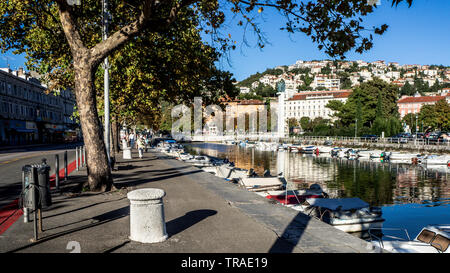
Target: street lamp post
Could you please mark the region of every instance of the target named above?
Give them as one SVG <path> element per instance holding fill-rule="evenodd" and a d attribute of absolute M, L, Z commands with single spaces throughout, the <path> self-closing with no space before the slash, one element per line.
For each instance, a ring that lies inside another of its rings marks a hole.
<path fill-rule="evenodd" d="M 110 163 L 110 112 L 109 89 L 109 66 L 108 57 L 106 57 L 104 61 L 104 105 L 105 109 L 104 113 L 105 117 L 104 122 L 104 140 L 109 165 Z M 102 6 L 103 8 L 103 40 L 106 40 L 108 37 L 109 12 L 108 9 L 108 0 L 103 0 Z"/>
<path fill-rule="evenodd" d="M 416 113 L 416 136 L 417 138 L 418 128 L 418 116 Z"/>

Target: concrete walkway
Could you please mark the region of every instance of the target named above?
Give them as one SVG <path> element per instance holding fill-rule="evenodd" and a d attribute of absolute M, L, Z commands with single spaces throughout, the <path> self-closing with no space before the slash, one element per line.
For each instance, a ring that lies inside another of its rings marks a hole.
<path fill-rule="evenodd" d="M 33 235 L 33 223 L 24 223 L 22 217 L 0 236 L 0 252 L 47 252 L 66 253 L 78 250 L 83 253 L 113 252 L 132 253 L 256 253 L 298 253 L 302 252 L 315 253 L 334 253 L 339 252 L 354 253 L 371 252 L 370 244 L 360 239 L 336 229 L 324 223 L 293 210 L 271 202 L 266 199 L 180 161 L 168 158 L 156 152 L 147 152 L 144 159 L 123 160 L 119 157 L 114 174 L 116 186 L 121 190 L 107 193 L 95 193 L 83 192 L 79 194 L 66 193 L 62 194 L 53 193 L 53 206 L 43 212 L 43 233 L 39 234 L 40 240 L 36 243 L 29 242 Z M 147 244 L 138 243 L 129 240 L 129 202 L 126 196 L 126 192 L 139 188 L 150 188 L 165 189 L 164 205 L 167 230 L 170 238 L 163 243 Z M 84 182 L 86 173 L 82 170 L 73 174 L 70 181 L 74 184 Z"/>

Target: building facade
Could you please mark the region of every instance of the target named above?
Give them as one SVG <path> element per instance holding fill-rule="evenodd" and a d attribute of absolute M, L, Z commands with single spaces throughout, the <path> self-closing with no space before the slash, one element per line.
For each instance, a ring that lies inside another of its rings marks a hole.
<path fill-rule="evenodd" d="M 406 96 L 404 96 L 400 99 L 397 102 L 398 107 L 400 116 L 402 118 L 408 114 L 412 113 L 413 114 L 418 114 L 423 105 L 427 105 L 434 104 L 440 100 L 445 99 L 449 104 L 450 102 L 450 93 L 447 93 L 447 94 L 439 96 L 422 96 L 418 95 L 410 97 Z"/>
<path fill-rule="evenodd" d="M 71 118 L 74 110 L 75 100 L 72 92 L 65 90 L 60 91 L 58 95 L 46 92 L 47 87 L 41 84 L 38 79 L 32 77 L 21 69 L 14 71 L 8 68 L 0 68 L 0 145 L 16 145 L 63 142 L 66 136 L 69 131 L 75 132 L 78 127 L 77 123 Z"/>
<path fill-rule="evenodd" d="M 319 117 L 326 119 L 333 119 L 333 111 L 325 106 L 331 101 L 334 100 L 342 101 L 344 104 L 348 97 L 351 93 L 351 90 L 341 90 L 337 91 L 318 91 L 297 93 L 292 97 L 287 100 L 285 107 L 286 119 L 295 118 L 299 120 L 303 117 L 307 117 L 312 120 Z"/>
<path fill-rule="evenodd" d="M 307 117 L 312 120 L 319 117 L 326 119 L 333 119 L 332 115 L 335 113 L 325 106 L 332 100 L 338 100 L 345 103 L 352 91 L 350 90 L 339 90 L 317 91 L 307 91 L 299 93 L 296 93 L 292 90 L 287 89 L 283 92 L 279 93 L 278 108 L 278 127 L 279 137 L 283 138 L 289 133 L 288 121 L 291 117 L 299 120 L 303 117 Z"/>

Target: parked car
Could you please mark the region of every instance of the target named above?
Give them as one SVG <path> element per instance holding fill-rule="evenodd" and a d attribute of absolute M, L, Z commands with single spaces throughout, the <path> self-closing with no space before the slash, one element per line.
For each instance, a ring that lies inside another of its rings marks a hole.
<path fill-rule="evenodd" d="M 400 133 L 398 134 L 393 136 L 389 138 L 388 139 L 389 142 L 396 143 L 408 143 L 408 141 L 413 139 L 413 136 L 409 133 Z"/>
<path fill-rule="evenodd" d="M 365 141 L 376 142 L 378 141 L 379 137 L 376 135 L 365 134 L 361 136 L 361 140 Z"/>

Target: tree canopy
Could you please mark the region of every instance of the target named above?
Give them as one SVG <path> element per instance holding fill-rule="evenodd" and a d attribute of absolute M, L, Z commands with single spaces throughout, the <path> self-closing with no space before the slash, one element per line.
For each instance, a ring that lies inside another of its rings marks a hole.
<path fill-rule="evenodd" d="M 228 35 L 219 32 L 225 21 L 225 10 L 231 11 L 238 25 L 252 30 L 258 37 L 257 45 L 262 48 L 267 41 L 263 31 L 259 27 L 258 20 L 262 20 L 265 9 L 274 9 L 285 17 L 283 29 L 290 33 L 303 33 L 310 37 L 320 50 L 333 57 L 342 57 L 351 50 L 361 53 L 371 49 L 373 45 L 373 34 L 382 35 L 389 27 L 385 24 L 369 28 L 365 26 L 363 18 L 373 12 L 376 7 L 370 1 L 350 0 L 315 0 L 307 1 L 279 0 L 230 0 L 222 2 L 215 0 L 169 0 L 165 1 L 153 0 L 109 0 L 109 14 L 103 14 L 109 22 L 109 34 L 107 39 L 102 40 L 102 2 L 95 0 L 81 0 L 81 5 L 69 5 L 66 0 L 8 0 L 0 2 L 0 46 L 2 51 L 13 50 L 16 54 L 26 53 L 27 68 L 43 74 L 51 82 L 50 89 L 60 87 L 74 87 L 85 144 L 87 149 L 89 185 L 91 189 L 110 189 L 112 185 L 112 178 L 98 115 L 97 102 L 98 89 L 95 88 L 95 76 L 99 66 L 105 58 L 149 35 L 156 39 L 158 35 L 164 35 L 168 42 L 177 39 L 170 35 L 171 28 L 186 21 L 198 20 L 199 26 L 195 28 L 206 34 L 211 34 L 216 50 L 223 52 L 236 47 L 235 41 Z M 177 57 L 169 45 L 166 52 L 160 52 L 159 57 L 168 56 Z M 174 73 L 176 81 L 187 79 L 183 68 L 179 74 Z M 127 81 L 132 81 L 137 77 L 144 77 L 138 73 Z M 392 4 L 397 6 L 402 0 L 393 0 Z M 214 85 L 221 81 L 214 80 L 206 83 Z M 179 81 L 176 86 L 187 87 Z M 195 51 L 200 55 L 206 51 Z M 157 80 L 151 83 L 158 86 Z M 169 92 L 170 88 L 160 92 Z M 406 0 L 410 5 L 413 0 Z M 214 79 L 222 79 L 222 75 Z"/>

